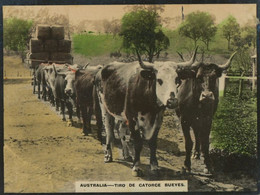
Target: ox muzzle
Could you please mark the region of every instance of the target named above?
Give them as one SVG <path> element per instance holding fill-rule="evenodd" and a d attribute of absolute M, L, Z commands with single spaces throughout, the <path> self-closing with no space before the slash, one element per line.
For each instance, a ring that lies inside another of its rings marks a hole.
<path fill-rule="evenodd" d="M 171 92 L 170 97 L 171 98 L 167 100 L 166 107 L 170 109 L 174 109 L 178 107 L 178 100 L 179 99 L 175 98 L 175 96 L 174 92 Z"/>
<path fill-rule="evenodd" d="M 200 97 L 199 101 L 202 102 L 211 102 L 215 100 L 215 98 L 213 92 L 209 91 L 203 91 L 200 96 Z"/>

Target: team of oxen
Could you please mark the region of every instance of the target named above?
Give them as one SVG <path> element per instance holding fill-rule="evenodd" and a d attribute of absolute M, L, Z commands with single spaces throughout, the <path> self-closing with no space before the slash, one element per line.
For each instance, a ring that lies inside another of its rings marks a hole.
<path fill-rule="evenodd" d="M 79 120 L 82 116 L 83 122 L 83 134 L 88 135 L 91 131 L 91 116 L 95 113 L 98 129 L 98 138 L 104 146 L 105 150 L 105 155 L 104 162 L 113 162 L 111 143 L 112 144 L 114 137 L 114 127 L 119 125 L 119 132 L 123 149 L 125 160 L 133 161 L 132 175 L 137 176 L 141 176 L 142 172 L 140 168 L 140 155 L 143 145 L 143 141 L 147 139 L 150 150 L 150 167 L 152 172 L 158 172 L 159 168 L 156 156 L 157 142 L 157 138 L 163 119 L 165 109 L 175 109 L 180 119 L 185 141 L 186 156 L 184 164 L 185 170 L 191 172 L 191 157 L 193 144 L 190 133 L 190 127 L 192 127 L 195 137 L 195 148 L 194 157 L 200 159 L 200 152 L 204 154 L 205 173 L 211 173 L 211 169 L 209 157 L 209 138 L 213 115 L 217 109 L 218 101 L 218 78 L 221 77 L 222 72 L 229 67 L 235 54 L 232 55 L 225 64 L 221 65 L 196 61 L 197 47 L 190 60 L 183 62 L 176 62 L 170 61 L 149 63 L 143 61 L 138 53 L 138 61 L 129 63 L 115 62 L 105 65 L 92 66 L 88 65 L 83 66 L 75 65 L 40 64 L 36 71 L 35 75 L 38 85 L 38 98 L 41 98 L 40 90 L 45 101 L 48 98 L 52 105 L 56 106 L 56 110 L 61 110 L 63 120 L 65 121 L 65 107 L 67 108 L 69 116 L 69 123 L 72 124 L 72 120 L 73 108 L 75 108 Z M 130 155 L 128 142 L 126 138 L 129 135 L 134 146 L 133 159 Z M 105 141 L 102 137 L 102 131 L 105 136 Z"/>

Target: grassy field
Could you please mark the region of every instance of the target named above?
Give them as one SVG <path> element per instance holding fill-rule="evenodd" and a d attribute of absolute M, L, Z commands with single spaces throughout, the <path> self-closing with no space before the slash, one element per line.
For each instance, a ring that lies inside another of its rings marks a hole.
<path fill-rule="evenodd" d="M 73 49 L 74 53 L 80 54 L 91 57 L 104 55 L 106 54 L 110 55 L 110 52 L 114 52 L 121 49 L 122 43 L 122 38 L 117 35 L 114 39 L 113 35 L 107 34 L 93 35 L 95 34 L 74 34 L 73 39 Z M 183 37 L 179 35 L 178 29 L 174 30 L 164 29 L 165 34 L 169 37 L 170 41 L 170 47 L 165 51 L 171 54 L 176 54 L 176 50 L 180 52 L 185 53 L 192 51 L 194 47 L 194 44 L 192 40 L 186 37 Z M 227 41 L 222 35 L 220 28 L 219 28 L 215 36 L 212 40 L 209 45 L 209 50 L 206 50 L 206 45 L 200 41 L 198 43 L 199 49 L 205 49 L 207 54 L 226 54 L 228 55 L 233 52 L 227 50 Z"/>
<path fill-rule="evenodd" d="M 12 55 L 14 56 L 4 56 L 3 60 L 4 60 L 3 74 L 4 78 L 8 78 L 13 77 L 11 78 L 18 77 L 31 77 L 32 73 L 32 71 L 23 64 L 21 58 L 18 56 Z"/>
<path fill-rule="evenodd" d="M 110 52 L 114 52 L 120 49 L 122 43 L 122 39 L 117 36 L 113 38 L 113 35 L 108 35 L 100 34 L 102 35 L 84 34 L 75 34 L 73 37 L 73 51 L 76 53 L 81 54 L 87 56 L 100 56 L 105 54 L 109 54 Z"/>

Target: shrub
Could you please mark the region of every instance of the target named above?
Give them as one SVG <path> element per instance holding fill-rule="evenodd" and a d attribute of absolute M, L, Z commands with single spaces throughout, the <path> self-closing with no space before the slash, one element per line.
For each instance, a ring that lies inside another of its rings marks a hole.
<path fill-rule="evenodd" d="M 226 97 L 221 99 L 217 112 L 214 118 L 212 129 L 213 147 L 223 150 L 231 154 L 235 154 L 252 156 L 256 156 L 257 142 L 257 123 L 256 98 L 254 97 L 250 99 L 245 100 L 235 97 Z"/>

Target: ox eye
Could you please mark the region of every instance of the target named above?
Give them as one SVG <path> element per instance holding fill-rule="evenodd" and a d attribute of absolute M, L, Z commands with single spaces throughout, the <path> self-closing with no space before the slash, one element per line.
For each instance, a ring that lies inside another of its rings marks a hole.
<path fill-rule="evenodd" d="M 162 79 L 157 79 L 157 81 L 159 84 L 160 85 L 164 84 L 163 83 Z"/>

